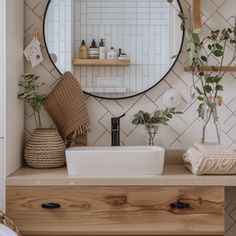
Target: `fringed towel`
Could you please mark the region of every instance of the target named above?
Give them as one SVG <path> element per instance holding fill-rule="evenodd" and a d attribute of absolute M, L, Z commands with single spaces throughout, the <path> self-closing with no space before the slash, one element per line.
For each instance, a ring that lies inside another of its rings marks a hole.
<path fill-rule="evenodd" d="M 219 145 L 207 145 L 195 144 L 194 147 L 188 149 L 187 151 L 184 155 L 184 163 L 186 168 L 190 170 L 193 174 L 198 175 L 229 175 L 236 174 L 236 152 L 226 147 Z"/>
<path fill-rule="evenodd" d="M 86 106 L 86 102 L 84 94 L 81 88 L 79 83 L 73 75 L 69 71 L 60 78 L 58 83 L 53 90 L 47 97 L 45 103 L 45 108 L 48 113 L 51 117 L 55 123 L 59 131 L 62 136 L 66 141 L 68 146 L 74 145 L 79 146 L 83 146 L 87 145 L 87 134 L 89 126 L 89 118 Z"/>

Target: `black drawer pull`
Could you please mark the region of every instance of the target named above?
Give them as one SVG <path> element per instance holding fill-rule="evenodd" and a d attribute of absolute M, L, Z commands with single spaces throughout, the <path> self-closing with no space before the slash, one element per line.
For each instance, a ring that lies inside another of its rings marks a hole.
<path fill-rule="evenodd" d="M 171 203 L 170 206 L 171 209 L 186 209 L 190 208 L 190 205 L 187 203 L 182 202 L 178 202 L 176 203 Z"/>
<path fill-rule="evenodd" d="M 41 206 L 42 208 L 47 209 L 57 209 L 61 207 L 61 205 L 57 203 L 43 203 Z"/>

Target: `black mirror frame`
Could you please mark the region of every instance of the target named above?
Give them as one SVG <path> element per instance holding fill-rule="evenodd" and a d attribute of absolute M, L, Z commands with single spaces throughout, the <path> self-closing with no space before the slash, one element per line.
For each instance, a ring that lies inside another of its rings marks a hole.
<path fill-rule="evenodd" d="M 100 96 L 84 91 L 85 94 L 99 99 L 116 100 L 122 100 L 131 98 L 142 95 L 143 94 L 149 91 L 155 87 L 162 81 L 166 78 L 166 77 L 172 70 L 178 60 L 180 55 L 182 51 L 185 35 L 185 29 L 184 27 L 183 31 L 180 49 L 177 55 L 175 60 L 170 68 L 164 76 L 155 84 L 149 88 L 141 92 L 134 95 L 129 96 L 125 97 L 114 98 L 110 97 L 104 97 Z M 50 55 L 47 45 L 46 40 L 46 34 L 45 30 L 46 18 L 49 6 L 51 2 L 51 0 L 48 0 L 48 2 L 44 13 L 43 22 L 43 35 L 44 43 L 46 50 L 46 51 L 51 62 L 54 66 L 60 75 L 62 75 L 61 71 L 58 68 L 53 61 L 53 60 Z M 181 12 L 183 13 L 183 9 L 181 4 L 179 0 L 176 0 L 179 6 Z"/>

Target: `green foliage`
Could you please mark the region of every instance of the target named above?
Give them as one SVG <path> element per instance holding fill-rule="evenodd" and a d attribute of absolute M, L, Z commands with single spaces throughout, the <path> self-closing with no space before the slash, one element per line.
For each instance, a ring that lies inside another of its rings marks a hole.
<path fill-rule="evenodd" d="M 231 45 L 234 49 L 234 54 L 230 64 L 232 64 L 235 58 L 236 52 L 236 40 L 235 42 L 236 34 L 236 24 L 234 28 L 229 28 L 221 30 L 212 30 L 208 36 L 202 40 L 198 41 L 196 36 L 190 38 L 190 43 L 194 43 L 194 46 L 187 48 L 190 54 L 190 58 L 192 69 L 194 83 L 194 87 L 198 94 L 197 98 L 200 102 L 198 112 L 199 117 L 203 118 L 204 114 L 203 110 L 205 105 L 212 109 L 212 113 L 214 114 L 214 110 L 216 107 L 216 99 L 219 93 L 224 90 L 223 85 L 219 83 L 221 83 L 225 73 L 221 70 L 224 64 L 224 59 L 226 51 L 226 45 Z M 212 56 L 216 57 L 221 63 L 217 66 L 212 66 L 212 72 L 205 72 L 200 69 L 203 66 L 207 66 L 209 60 Z M 197 87 L 196 84 L 195 79 L 200 81 L 201 87 Z"/>
<path fill-rule="evenodd" d="M 39 89 L 45 84 L 38 81 L 40 77 L 33 74 L 25 74 L 22 76 L 22 80 L 18 83 L 19 87 L 21 87 L 22 91 L 18 93 L 18 98 L 24 101 L 30 105 L 34 111 L 34 113 L 36 125 L 37 128 L 42 128 L 41 120 L 40 115 L 40 111 L 44 101 L 46 97 L 46 95 L 42 94 L 39 93 Z"/>
<path fill-rule="evenodd" d="M 149 113 L 148 112 L 140 111 L 134 115 L 134 118 L 132 122 L 134 125 L 138 125 L 155 124 L 160 124 L 167 125 L 167 122 L 171 120 L 172 119 L 174 115 L 181 114 L 183 113 L 179 111 L 175 111 L 175 108 L 167 108 L 164 110 L 157 110 L 154 114 L 153 116 Z"/>
<path fill-rule="evenodd" d="M 181 30 L 184 30 L 186 25 L 186 21 L 188 18 L 181 12 L 178 13 L 178 17 L 179 17 L 181 21 L 181 25 L 180 26 Z"/>
<path fill-rule="evenodd" d="M 192 69 L 193 85 L 197 93 L 197 98 L 200 102 L 198 110 L 199 117 L 203 117 L 203 110 L 205 105 L 212 109 L 212 114 L 216 106 L 216 100 L 219 93 L 223 91 L 223 85 L 219 83 L 221 83 L 225 73 L 222 69 L 224 62 L 226 51 L 227 46 L 231 46 L 233 49 L 233 54 L 232 59 L 228 65 L 229 66 L 233 63 L 236 58 L 236 16 L 235 19 L 235 24 L 233 27 L 220 30 L 218 29 L 214 30 L 210 30 L 209 34 L 204 38 L 202 38 L 201 33 L 201 29 L 186 29 L 187 41 L 187 52 L 189 53 L 190 63 Z M 211 66 L 212 71 L 208 72 L 201 71 L 202 66 L 208 66 L 211 57 L 215 57 L 219 64 L 216 66 Z M 181 19 L 181 29 L 183 24 L 185 24 L 187 17 L 183 16 L 183 13 L 177 9 L 174 5 L 173 1 L 168 1 L 176 10 L 178 13 L 178 15 Z M 196 85 L 198 81 L 201 85 Z M 179 16 L 181 13 L 181 17 Z"/>

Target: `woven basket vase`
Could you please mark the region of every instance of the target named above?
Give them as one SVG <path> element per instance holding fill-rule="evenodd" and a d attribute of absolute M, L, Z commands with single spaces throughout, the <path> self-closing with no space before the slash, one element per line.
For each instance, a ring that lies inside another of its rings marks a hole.
<path fill-rule="evenodd" d="M 25 148 L 25 155 L 24 155 L 26 162 L 30 167 L 38 169 L 42 169 L 57 168 L 62 166 L 65 165 L 66 161 L 65 154 L 66 147 L 64 142 L 60 135 L 56 129 L 35 129 L 30 140 L 27 144 Z"/>

